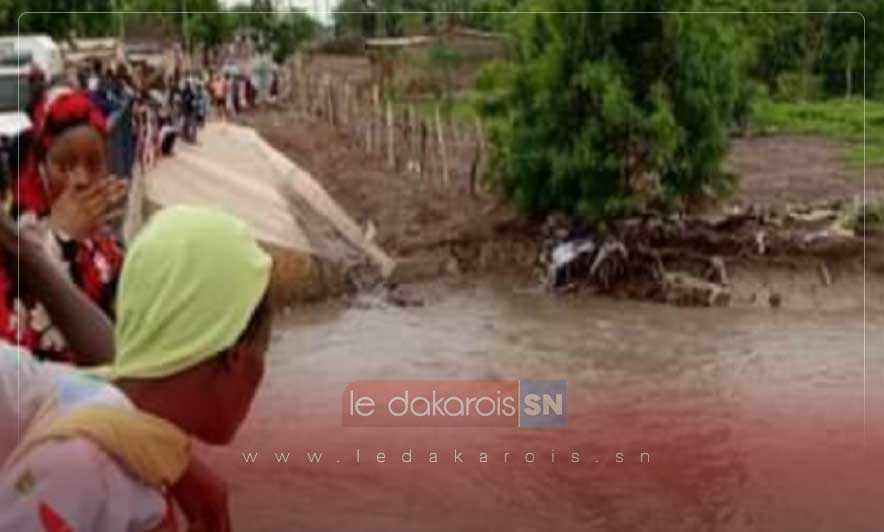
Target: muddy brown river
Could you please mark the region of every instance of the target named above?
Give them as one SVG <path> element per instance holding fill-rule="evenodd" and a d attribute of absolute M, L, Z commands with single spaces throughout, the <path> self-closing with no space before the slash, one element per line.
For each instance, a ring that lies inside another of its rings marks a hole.
<path fill-rule="evenodd" d="M 230 449 L 207 451 L 212 463 L 230 480 L 234 528 L 241 531 L 326 530 L 392 531 L 521 530 L 642 531 L 879 531 L 884 529 L 884 362 L 884 312 L 862 310 L 825 310 L 689 309 L 588 297 L 551 297 L 511 279 L 470 279 L 418 288 L 429 299 L 425 307 L 399 308 L 367 297 L 352 305 L 333 303 L 296 310 L 278 320 L 265 380 L 246 425 Z M 567 426 L 561 429 L 343 428 L 341 395 L 349 382 L 368 379 L 567 379 Z M 311 463 L 307 453 L 323 452 L 319 463 Z M 412 463 L 402 463 L 401 454 L 411 449 Z M 426 460 L 430 451 L 438 452 L 439 463 Z M 579 451 L 579 464 L 565 458 Z M 377 452 L 385 453 L 385 463 L 375 461 Z M 487 464 L 478 460 L 480 451 L 488 454 Z"/>

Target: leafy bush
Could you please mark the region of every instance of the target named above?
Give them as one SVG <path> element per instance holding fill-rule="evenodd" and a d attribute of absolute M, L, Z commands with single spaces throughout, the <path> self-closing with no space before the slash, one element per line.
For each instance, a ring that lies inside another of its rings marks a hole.
<path fill-rule="evenodd" d="M 574 13 L 581 11 L 618 11 L 618 1 L 557 0 L 536 5 L 536 14 L 514 17 L 512 61 L 489 68 L 479 81 L 479 109 L 490 121 L 490 141 L 495 148 L 489 178 L 515 204 L 532 215 L 560 211 L 596 220 L 656 207 L 681 207 L 729 188 L 731 181 L 719 168 L 728 147 L 728 131 L 735 114 L 735 105 L 742 83 L 734 30 L 723 17 L 659 13 L 672 7 L 655 1 L 633 2 L 635 11 L 658 11 L 654 13 Z M 539 13 L 540 9 L 570 13 Z"/>
<path fill-rule="evenodd" d="M 804 76 L 799 72 L 785 72 L 776 77 L 776 94 L 785 99 L 800 100 L 820 100 L 823 96 L 823 79 L 819 76 Z"/>
<path fill-rule="evenodd" d="M 867 203 L 864 209 L 862 205 L 858 205 L 849 211 L 846 216 L 845 226 L 854 231 L 857 235 L 868 236 L 876 236 L 884 234 L 884 201 L 878 200 Z"/>
<path fill-rule="evenodd" d="M 747 79 L 740 85 L 734 107 L 734 122 L 738 129 L 743 133 L 747 131 L 752 120 L 755 109 L 759 100 L 764 100 L 768 99 L 767 86 L 760 82 Z"/>

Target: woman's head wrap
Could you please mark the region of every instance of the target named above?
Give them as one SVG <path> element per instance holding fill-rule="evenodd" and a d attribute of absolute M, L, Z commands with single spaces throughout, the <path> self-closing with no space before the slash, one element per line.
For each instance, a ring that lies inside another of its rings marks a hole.
<path fill-rule="evenodd" d="M 48 214 L 50 207 L 47 192 L 39 178 L 38 162 L 42 161 L 54 141 L 63 133 L 70 128 L 81 125 L 89 125 L 105 137 L 107 133 L 106 120 L 101 110 L 89 97 L 86 92 L 63 87 L 48 90 L 31 112 L 32 132 L 32 153 L 24 158 L 14 191 L 17 211 L 30 211 L 40 215 Z"/>
<path fill-rule="evenodd" d="M 82 125 L 91 126 L 103 136 L 107 134 L 107 126 L 105 117 L 101 110 L 89 97 L 84 91 L 67 89 L 57 93 L 50 93 L 44 106 L 43 113 L 39 124 L 35 124 L 35 137 L 39 158 L 41 159 L 55 140 L 62 134 L 70 128 Z"/>
<path fill-rule="evenodd" d="M 136 238 L 126 256 L 118 289 L 115 332 L 116 354 L 112 365 L 98 371 L 101 376 L 111 379 L 146 379 L 167 377 L 198 365 L 233 345 L 246 329 L 255 310 L 266 294 L 270 280 L 271 258 L 258 244 L 248 226 L 242 221 L 216 208 L 193 206 L 172 206 L 158 212 Z"/>

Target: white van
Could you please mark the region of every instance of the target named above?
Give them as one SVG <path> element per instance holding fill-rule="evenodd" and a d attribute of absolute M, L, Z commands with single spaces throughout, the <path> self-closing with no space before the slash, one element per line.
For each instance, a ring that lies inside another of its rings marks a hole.
<path fill-rule="evenodd" d="M 28 133 L 32 126 L 26 110 L 31 97 L 31 88 L 29 84 L 29 74 L 33 66 L 38 66 L 43 72 L 49 84 L 63 76 L 63 62 L 60 48 L 49 36 L 43 35 L 0 36 L 0 188 L 4 183 L 9 183 L 18 158 L 20 145 L 27 142 Z"/>
<path fill-rule="evenodd" d="M 64 66 L 60 47 L 47 35 L 21 35 L 17 36 L 0 36 L 0 56 L 8 56 L 12 54 L 23 55 L 30 55 L 31 63 L 41 68 L 47 77 L 47 81 L 53 81 L 62 76 Z"/>
<path fill-rule="evenodd" d="M 33 65 L 38 66 L 44 73 L 49 84 L 63 76 L 63 62 L 59 46 L 48 36 L 43 35 L 0 36 L 0 137 L 13 137 L 30 127 L 30 122 L 24 111 L 29 101 L 31 92 L 28 83 L 28 75 Z"/>

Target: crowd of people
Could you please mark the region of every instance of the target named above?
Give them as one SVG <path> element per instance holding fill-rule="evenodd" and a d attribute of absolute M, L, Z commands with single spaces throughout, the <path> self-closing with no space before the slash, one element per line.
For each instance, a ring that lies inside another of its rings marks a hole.
<path fill-rule="evenodd" d="M 214 107 L 222 118 L 232 116 L 245 111 L 256 108 L 259 104 L 258 90 L 251 77 L 231 72 L 219 72 L 212 75 L 208 85 Z M 278 73 L 274 71 L 271 75 L 271 79 L 265 101 L 272 104 L 277 102 L 280 95 L 280 81 Z"/>
<path fill-rule="evenodd" d="M 125 202 L 128 180 L 112 172 L 111 130 L 122 131 L 123 170 L 147 169 L 164 150 L 169 128 L 192 143 L 210 108 L 209 94 L 222 114 L 238 113 L 255 105 L 254 87 L 243 76 L 187 74 L 150 85 L 144 75 L 133 76 L 126 68 L 105 69 L 97 62 L 79 74 L 76 84 L 46 86 L 36 83 L 28 109 L 33 128 L 8 191 L 9 202 L 0 214 L 0 465 L 0 532 L 16 530 L 174 530 L 174 507 L 180 507 L 191 527 L 207 530 L 229 530 L 223 482 L 190 454 L 190 436 L 215 444 L 228 443 L 245 416 L 262 373 L 271 315 L 268 306 L 270 257 L 261 250 L 245 223 L 214 209 L 198 207 L 168 208 L 154 216 L 125 253 L 111 220 Z M 217 286 L 225 286 L 225 305 L 217 305 Z M 88 377 L 77 368 L 99 366 Z"/>
<path fill-rule="evenodd" d="M 206 71 L 176 72 L 165 78 L 142 71 L 134 78 L 124 66 L 108 69 L 102 74 L 101 65 L 96 62 L 88 75 L 81 76 L 81 85 L 106 115 L 126 110 L 131 106 L 131 134 L 127 136 L 129 146 L 122 148 L 127 154 L 132 153 L 125 159 L 129 164 L 136 163 L 139 170 L 143 172 L 150 168 L 159 156 L 170 154 L 177 138 L 191 143 L 196 142 L 199 129 L 205 125 L 212 109 L 218 118 L 226 119 L 256 108 L 263 103 L 276 103 L 280 94 L 280 80 L 277 70 L 270 73 L 267 90 L 261 95 L 253 77 L 237 72 L 235 68 L 219 68 Z"/>
<path fill-rule="evenodd" d="M 105 68 L 97 61 L 77 73 L 75 85 L 44 86 L 37 75 L 28 110 L 33 126 L 11 187 L 11 211 L 20 225 L 39 227 L 48 249 L 79 287 L 112 316 L 115 291 L 123 257 L 118 231 L 109 229 L 109 220 L 124 207 L 128 177 L 151 168 L 162 154 L 169 154 L 177 137 L 195 143 L 198 129 L 204 125 L 211 105 L 210 94 L 219 115 L 231 116 L 257 106 L 255 84 L 246 76 L 216 72 L 204 77 L 195 72 L 163 78 L 141 70 L 134 76 L 127 67 Z M 0 337 L 19 344 L 44 359 L 70 361 L 73 356 L 64 337 L 56 330 L 41 304 L 15 283 L 11 275 L 0 281 Z M 278 90 L 278 81 L 275 76 L 269 92 L 272 99 Z M 111 121 L 119 133 L 110 143 Z"/>

